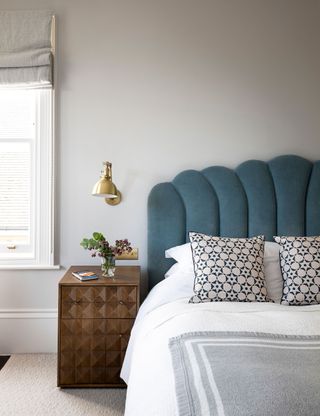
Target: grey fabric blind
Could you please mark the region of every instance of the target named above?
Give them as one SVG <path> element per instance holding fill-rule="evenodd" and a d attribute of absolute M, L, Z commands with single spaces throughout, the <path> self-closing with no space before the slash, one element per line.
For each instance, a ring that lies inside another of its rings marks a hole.
<path fill-rule="evenodd" d="M 0 11 L 0 86 L 10 86 L 25 85 L 41 87 L 51 86 L 53 81 L 53 57 L 52 53 L 53 49 L 52 41 L 53 27 L 53 13 L 45 11 Z"/>

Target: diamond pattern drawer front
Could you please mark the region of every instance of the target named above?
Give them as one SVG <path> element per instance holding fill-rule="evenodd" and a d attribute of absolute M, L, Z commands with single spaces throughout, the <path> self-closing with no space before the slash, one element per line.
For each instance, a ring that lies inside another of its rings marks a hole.
<path fill-rule="evenodd" d="M 121 286 L 117 287 L 62 287 L 62 318 L 135 318 L 137 311 L 137 288 L 133 286 Z"/>
<path fill-rule="evenodd" d="M 72 276 L 72 271 L 79 268 L 71 268 L 61 280 L 59 286 L 59 332 L 58 355 L 58 387 L 120 387 L 126 385 L 120 377 L 120 373 L 131 331 L 137 312 L 139 304 L 139 289 L 140 269 L 136 267 L 123 266 L 117 267 L 119 279 L 100 279 L 90 282 L 81 283 Z M 91 268 L 98 274 L 100 269 Z"/>
<path fill-rule="evenodd" d="M 134 319 L 62 319 L 60 323 L 60 378 L 61 384 L 72 384 L 121 383 L 120 371 L 129 339 L 131 329 L 134 323 Z"/>
<path fill-rule="evenodd" d="M 106 286 L 98 287 L 87 286 L 85 287 L 73 286 L 67 287 L 62 287 L 62 302 L 75 302 L 92 303 L 90 302 L 99 303 L 111 302 L 115 303 L 119 301 L 127 302 L 132 303 L 136 302 L 136 286 L 122 286 L 110 287 Z"/>
<path fill-rule="evenodd" d="M 60 325 L 60 333 L 62 338 L 61 347 L 62 351 L 75 351 L 80 349 L 85 350 L 89 349 L 93 351 L 109 349 L 107 350 L 123 350 L 126 346 L 134 320 L 132 319 L 62 319 Z"/>

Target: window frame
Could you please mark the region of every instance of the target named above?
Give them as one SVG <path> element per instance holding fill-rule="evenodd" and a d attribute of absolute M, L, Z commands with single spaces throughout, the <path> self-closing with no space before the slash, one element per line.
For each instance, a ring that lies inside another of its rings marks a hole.
<path fill-rule="evenodd" d="M 54 264 L 54 90 L 50 88 L 45 89 L 34 89 L 35 99 L 35 138 L 31 146 L 31 198 L 30 233 L 31 253 L 9 250 L 0 254 L 0 269 L 55 269 L 60 267 Z"/>

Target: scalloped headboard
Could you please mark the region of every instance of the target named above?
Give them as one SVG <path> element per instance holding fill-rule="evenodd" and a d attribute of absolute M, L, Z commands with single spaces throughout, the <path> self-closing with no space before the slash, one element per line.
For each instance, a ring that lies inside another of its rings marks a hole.
<path fill-rule="evenodd" d="M 295 236 L 312 235 L 320 235 L 320 161 L 313 163 L 303 158 L 292 155 L 276 157 L 269 162 L 250 160 L 243 163 L 234 170 L 219 166 L 210 167 L 202 171 L 188 170 L 177 175 L 172 182 L 158 184 L 151 191 L 148 202 L 148 259 L 149 289 L 162 280 L 165 273 L 172 264 L 172 260 L 164 258 L 164 251 L 168 248 L 185 243 L 188 239 L 188 231 L 197 231 L 212 235 L 231 237 L 245 237 L 257 235 L 265 235 L 267 240 L 272 240 L 272 235 L 291 235 Z"/>

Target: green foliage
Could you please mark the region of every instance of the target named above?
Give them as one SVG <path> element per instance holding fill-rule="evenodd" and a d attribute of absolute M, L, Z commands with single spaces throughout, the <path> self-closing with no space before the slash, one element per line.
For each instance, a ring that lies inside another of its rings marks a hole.
<path fill-rule="evenodd" d="M 92 238 L 83 238 L 80 244 L 85 250 L 93 251 L 91 255 L 93 257 L 97 256 L 105 258 L 111 256 L 120 255 L 124 252 L 131 252 L 132 248 L 130 243 L 127 239 L 121 240 L 116 240 L 115 245 L 112 246 L 105 238 L 103 234 L 95 231 L 92 235 Z"/>
<path fill-rule="evenodd" d="M 102 233 L 96 232 L 94 232 L 93 235 L 93 239 L 97 241 L 105 241 L 105 238 Z"/>

